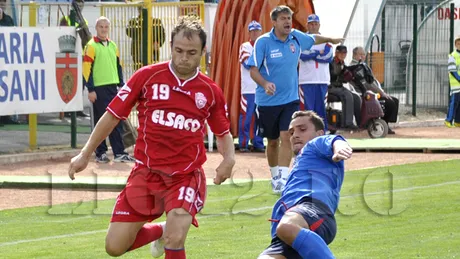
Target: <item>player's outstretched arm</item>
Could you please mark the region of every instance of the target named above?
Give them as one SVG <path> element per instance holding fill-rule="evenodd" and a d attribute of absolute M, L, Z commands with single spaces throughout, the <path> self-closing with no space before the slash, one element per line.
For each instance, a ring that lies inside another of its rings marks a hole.
<path fill-rule="evenodd" d="M 333 38 L 324 36 L 317 34 L 315 34 L 315 45 L 324 43 L 328 43 L 329 42 L 333 44 L 339 44 L 343 43 L 345 39 L 343 38 Z"/>
<path fill-rule="evenodd" d="M 235 163 L 235 157 L 234 159 L 235 154 L 234 147 L 233 138 L 230 133 L 224 134 L 226 135 L 216 137 L 218 150 L 221 155 L 223 156 L 223 160 L 217 168 L 216 171 L 216 175 L 214 179 L 214 184 L 219 185 L 232 176 L 232 170 Z"/>
<path fill-rule="evenodd" d="M 333 161 L 337 162 L 351 158 L 353 151 L 352 149 L 346 141 L 340 140 L 335 140 L 333 146 L 333 154 L 334 152 L 332 159 Z"/>
<path fill-rule="evenodd" d="M 106 111 L 98 122 L 95 127 L 87 142 L 78 155 L 72 158 L 68 171 L 69 178 L 73 180 L 75 179 L 74 175 L 79 172 L 85 169 L 87 166 L 91 155 L 97 147 L 113 130 L 120 120 L 111 114 Z"/>

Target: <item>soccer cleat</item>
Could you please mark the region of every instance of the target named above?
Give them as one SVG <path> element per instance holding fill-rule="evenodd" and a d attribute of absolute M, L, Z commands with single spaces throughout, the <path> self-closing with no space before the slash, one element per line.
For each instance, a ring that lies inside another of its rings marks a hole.
<path fill-rule="evenodd" d="M 158 223 L 162 226 L 163 230 L 163 234 L 162 237 L 156 240 L 151 243 L 151 253 L 152 257 L 157 258 L 161 257 L 164 253 L 165 252 L 164 247 L 164 240 L 163 238 L 165 231 L 166 222 L 160 222 L 162 223 Z"/>
<path fill-rule="evenodd" d="M 127 154 L 118 154 L 120 155 L 115 155 L 115 157 L 113 161 L 116 162 L 135 162 L 135 159 Z"/>
<path fill-rule="evenodd" d="M 106 163 L 110 162 L 110 160 L 105 153 L 101 154 L 100 156 L 96 156 L 96 159 L 95 159 L 97 163 Z"/>
<path fill-rule="evenodd" d="M 445 126 L 447 126 L 449 128 L 454 128 L 455 127 L 452 123 L 448 121 L 444 121 Z"/>
<path fill-rule="evenodd" d="M 281 194 L 281 193 L 284 188 L 285 182 L 284 183 L 280 176 L 276 176 L 271 179 L 272 188 L 273 192 L 276 194 Z"/>
<path fill-rule="evenodd" d="M 281 194 L 283 192 L 286 186 L 287 180 L 286 178 L 282 178 L 280 179 L 281 187 Z"/>

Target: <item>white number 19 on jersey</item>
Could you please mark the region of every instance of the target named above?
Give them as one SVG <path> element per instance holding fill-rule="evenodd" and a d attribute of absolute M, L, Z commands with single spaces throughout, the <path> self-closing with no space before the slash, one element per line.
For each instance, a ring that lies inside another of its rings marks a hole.
<path fill-rule="evenodd" d="M 155 84 L 151 86 L 153 91 L 152 98 L 154 100 L 168 100 L 170 95 L 170 89 L 168 85 L 164 84 L 159 84 L 161 85 Z"/>

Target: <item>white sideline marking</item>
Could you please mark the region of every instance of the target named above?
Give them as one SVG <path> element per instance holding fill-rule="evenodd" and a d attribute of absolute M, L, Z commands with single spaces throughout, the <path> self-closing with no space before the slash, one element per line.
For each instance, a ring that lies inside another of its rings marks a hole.
<path fill-rule="evenodd" d="M 79 236 L 88 235 L 105 232 L 107 230 L 105 229 L 103 230 L 98 230 L 94 231 L 82 232 L 77 233 L 60 235 L 54 236 L 50 236 L 39 238 L 33 239 L 29 239 L 21 240 L 10 242 L 0 243 L 0 247 L 14 245 L 26 243 L 44 241 L 54 239 L 66 238 L 71 237 Z"/>
<path fill-rule="evenodd" d="M 0 247 L 7 246 L 16 245 L 26 243 L 44 241 L 54 239 L 67 238 L 71 237 L 88 235 L 102 233 L 107 231 L 107 229 L 102 229 L 104 230 L 99 230 L 83 232 L 53 236 L 44 237 L 40 238 L 32 239 L 19 240 L 17 241 L 0 243 Z M 216 214 L 201 216 L 197 216 L 197 219 L 202 219 L 215 217 L 232 215 L 241 213 L 245 213 L 263 210 L 270 209 L 274 206 L 264 206 L 266 207 L 254 208 L 245 210 L 241 210 L 232 212 L 225 212 Z"/>
<path fill-rule="evenodd" d="M 104 229 L 103 230 L 99 230 L 69 234 L 59 235 L 55 236 L 51 236 L 33 239 L 18 240 L 18 241 L 0 243 L 0 247 L 20 244 L 34 242 L 44 241 L 54 239 L 66 238 L 71 237 L 88 235 L 106 232 L 108 230 Z M 198 219 L 202 219 L 223 216 L 231 215 L 240 213 L 244 213 L 270 209 L 273 207 L 271 206 L 267 206 L 263 207 L 255 208 L 245 210 L 241 210 L 233 212 L 225 212 L 217 214 L 201 216 L 197 216 Z M 453 182 L 448 182 L 437 184 L 413 187 L 398 189 L 393 190 L 393 192 L 402 192 L 420 189 L 424 189 L 428 188 L 444 186 L 447 185 L 460 184 L 460 181 L 451 181 Z M 353 195 L 341 196 L 341 198 L 349 198 L 362 196 L 366 195 L 374 195 L 383 194 L 391 191 L 382 191 L 380 192 L 375 192 L 363 194 L 357 194 Z"/>

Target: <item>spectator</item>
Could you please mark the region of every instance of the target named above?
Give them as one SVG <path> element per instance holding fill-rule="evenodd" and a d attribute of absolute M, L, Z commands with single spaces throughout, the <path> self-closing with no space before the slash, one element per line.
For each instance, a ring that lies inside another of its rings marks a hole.
<path fill-rule="evenodd" d="M 448 67 L 450 87 L 450 99 L 449 103 L 447 116 L 445 120 L 445 125 L 448 127 L 460 127 L 460 77 L 459 73 L 460 67 L 460 36 L 457 36 L 454 41 L 455 49 L 449 56 L 448 63 Z"/>
<path fill-rule="evenodd" d="M 117 87 L 122 86 L 123 82 L 122 68 L 120 63 L 119 52 L 116 44 L 108 38 L 110 23 L 109 19 L 105 17 L 99 17 L 96 22 L 96 28 L 97 36 L 90 40 L 86 46 L 83 66 L 84 82 L 88 90 L 88 98 L 93 105 L 94 117 L 94 123 L 96 124 L 105 112 L 108 105 L 117 94 Z M 114 162 L 134 162 L 135 160 L 124 151 L 124 145 L 122 139 L 122 126 L 120 122 L 109 136 L 110 143 L 114 154 Z M 96 162 L 102 163 L 106 163 L 110 161 L 106 154 L 107 150 L 105 138 L 100 145 L 96 148 Z"/>
<path fill-rule="evenodd" d="M 331 80 L 331 83 L 328 88 L 328 99 L 330 99 L 332 95 L 340 99 L 342 103 L 343 117 L 343 122 L 341 126 L 355 131 L 358 127 L 353 123 L 353 115 L 355 116 L 356 122 L 358 126 L 360 124 L 361 114 L 361 99 L 357 93 L 354 93 L 348 89 L 344 87 L 344 83 L 348 83 L 344 78 L 344 70 L 345 66 L 344 61 L 347 55 L 347 50 L 346 46 L 341 45 L 336 48 L 334 59 L 332 63 L 329 64 Z"/>
<path fill-rule="evenodd" d="M 256 132 L 258 124 L 255 101 L 255 93 L 257 85 L 251 77 L 249 71 L 250 67 L 247 65 L 248 59 L 253 52 L 255 40 L 261 35 L 262 29 L 261 25 L 256 21 L 252 21 L 248 26 L 250 41 L 243 43 L 240 47 L 239 53 L 241 66 L 240 65 L 241 81 L 241 100 L 240 105 L 241 105 L 239 121 L 239 148 L 240 152 L 249 152 L 248 143 L 250 136 L 251 125 L 253 125 L 253 139 L 251 140 L 253 145 L 253 150 L 257 152 L 265 152 L 263 140 Z"/>
<path fill-rule="evenodd" d="M 365 70 L 368 74 L 369 79 L 368 81 L 373 83 L 365 83 L 364 86 L 366 89 L 371 91 L 375 93 L 379 93 L 381 97 L 380 97 L 384 102 L 384 111 L 385 113 L 383 119 L 388 123 L 392 122 L 393 123 L 397 121 L 398 112 L 399 108 L 399 100 L 395 97 L 391 96 L 384 92 L 384 91 L 381 87 L 380 83 L 374 78 L 371 68 L 366 64 L 364 64 L 366 69 Z M 354 65 L 362 63 L 366 59 L 366 54 L 363 47 L 355 47 L 353 50 L 353 56 L 350 65 Z M 396 134 L 393 130 L 389 128 L 388 134 Z M 353 81 L 350 81 L 350 84 L 354 85 Z M 360 88 L 355 87 L 356 90 Z"/>
<path fill-rule="evenodd" d="M 328 89 L 328 85 L 330 84 L 330 78 L 329 63 L 332 62 L 333 58 L 332 46 L 326 42 L 318 45 L 314 45 L 310 50 L 305 50 L 301 53 L 299 67 L 299 82 L 301 90 L 303 94 L 303 100 L 300 101 L 304 103 L 305 109 L 314 111 L 323 119 L 325 126 L 325 130 L 327 133 L 326 101 Z M 319 34 L 320 20 L 316 14 L 308 16 L 307 22 L 308 34 Z"/>
<path fill-rule="evenodd" d="M 10 27 L 15 26 L 14 21 L 10 15 L 6 14 L 4 10 L 0 7 L 0 27 Z"/>
<path fill-rule="evenodd" d="M 134 70 L 137 70 L 143 66 L 142 54 L 142 7 L 138 7 L 138 16 L 133 18 L 129 20 L 128 25 L 126 29 L 126 35 L 132 39 L 131 49 L 131 53 L 134 64 Z M 152 40 L 153 62 L 156 63 L 160 61 L 160 49 L 164 44 L 166 36 L 164 27 L 163 27 L 161 19 L 157 18 L 153 18 L 152 23 Z"/>

